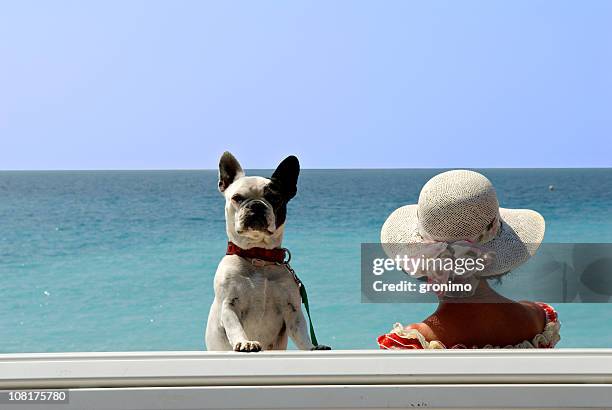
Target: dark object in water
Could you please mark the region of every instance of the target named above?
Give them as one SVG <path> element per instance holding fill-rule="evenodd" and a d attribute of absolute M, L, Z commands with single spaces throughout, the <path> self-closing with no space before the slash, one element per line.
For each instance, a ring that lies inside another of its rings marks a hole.
<path fill-rule="evenodd" d="M 553 191 L 555 190 L 555 186 L 553 185 L 549 185 L 548 189 L 550 190 L 548 191 Z"/>

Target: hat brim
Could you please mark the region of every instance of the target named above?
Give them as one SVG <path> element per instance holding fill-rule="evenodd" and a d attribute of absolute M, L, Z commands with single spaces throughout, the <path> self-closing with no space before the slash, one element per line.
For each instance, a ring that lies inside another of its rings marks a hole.
<path fill-rule="evenodd" d="M 545 220 L 538 212 L 526 209 L 514 209 L 500 208 L 501 227 L 495 238 L 480 246 L 483 250 L 495 252 L 495 257 L 492 264 L 487 269 L 482 276 L 496 276 L 506 273 L 524 263 L 535 254 L 543 240 L 545 229 Z M 387 218 L 381 230 L 381 241 L 387 254 L 392 257 L 398 254 L 398 248 L 392 244 L 402 245 L 421 244 L 425 242 L 418 231 L 417 205 L 407 205 L 397 209 Z"/>

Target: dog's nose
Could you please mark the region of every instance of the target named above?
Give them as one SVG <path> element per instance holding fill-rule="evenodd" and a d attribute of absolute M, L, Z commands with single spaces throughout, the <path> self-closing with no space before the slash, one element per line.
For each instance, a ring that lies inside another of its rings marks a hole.
<path fill-rule="evenodd" d="M 264 202 L 260 200 L 253 200 L 245 206 L 245 210 L 244 215 L 242 221 L 244 226 L 250 229 L 264 231 L 268 229 L 267 210 L 268 208 Z"/>

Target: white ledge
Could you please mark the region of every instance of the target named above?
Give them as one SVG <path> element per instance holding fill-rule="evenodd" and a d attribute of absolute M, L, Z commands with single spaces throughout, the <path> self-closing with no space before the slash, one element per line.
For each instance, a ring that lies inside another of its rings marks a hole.
<path fill-rule="evenodd" d="M 92 353 L 8 354 L 0 355 L 0 389 L 19 388 L 147 387 L 210 386 L 273 386 L 318 385 L 493 384 L 612 384 L 612 349 L 559 349 L 555 350 L 511 350 L 367 351 L 275 352 L 245 353 L 223 352 L 150 352 Z"/>
<path fill-rule="evenodd" d="M 260 410 L 307 409 L 401 409 L 418 407 L 439 408 L 612 408 L 612 350 L 568 350 L 346 351 L 316 352 L 265 352 L 252 354 L 197 352 L 15 354 L 0 355 L 0 389 L 68 389 L 69 402 L 52 406 L 63 410 L 84 409 L 92 410 L 181 409 L 256 409 Z M 5 407 L 23 410 L 44 408 L 39 404 L 22 403 Z"/>

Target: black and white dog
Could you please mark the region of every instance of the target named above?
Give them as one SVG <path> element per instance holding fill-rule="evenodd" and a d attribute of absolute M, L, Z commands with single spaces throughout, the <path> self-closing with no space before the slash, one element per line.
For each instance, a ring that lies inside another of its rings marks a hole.
<path fill-rule="evenodd" d="M 288 203 L 296 194 L 298 177 L 300 169 L 298 159 L 291 155 L 281 162 L 270 179 L 257 176 L 246 176 L 238 161 L 231 153 L 225 152 L 220 159 L 218 188 L 225 198 L 226 229 L 229 240 L 228 253 L 221 261 L 216 272 L 214 282 L 215 297 L 209 314 L 206 332 L 206 346 L 209 351 L 223 351 L 232 350 L 244 352 L 254 352 L 262 350 L 285 350 L 290 336 L 299 349 L 330 349 L 325 346 L 314 346 L 309 337 L 306 321 L 301 309 L 301 299 L 298 285 L 292 273 L 282 262 L 286 253 L 281 248 Z"/>

